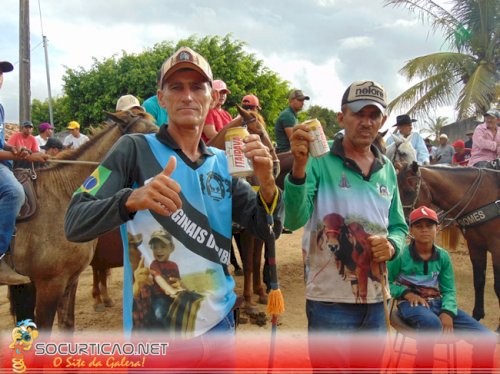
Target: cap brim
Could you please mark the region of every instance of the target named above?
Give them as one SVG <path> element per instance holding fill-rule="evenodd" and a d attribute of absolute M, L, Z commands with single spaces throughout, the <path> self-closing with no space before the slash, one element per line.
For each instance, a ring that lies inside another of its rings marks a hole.
<path fill-rule="evenodd" d="M 376 106 L 383 114 L 385 110 L 385 109 L 380 103 L 369 100 L 359 100 L 351 103 L 346 104 L 352 112 L 356 113 L 358 112 L 365 107 L 371 105 Z"/>
<path fill-rule="evenodd" d="M 161 80 L 162 85 L 172 74 L 181 69 L 189 69 L 194 70 L 201 74 L 207 81 L 212 82 L 212 79 L 199 67 L 195 64 L 189 61 L 184 61 L 176 64 L 166 71 Z"/>
<path fill-rule="evenodd" d="M 310 97 L 308 96 L 300 96 L 295 98 L 298 100 L 310 100 Z"/>
<path fill-rule="evenodd" d="M 0 70 L 4 73 L 10 72 L 13 71 L 14 67 L 13 66 L 10 62 L 6 61 L 1 61 L 0 64 Z"/>
<path fill-rule="evenodd" d="M 414 220 L 415 221 L 410 222 L 410 225 L 412 225 L 418 222 L 423 220 L 427 220 L 432 222 L 436 224 L 438 224 L 440 223 L 432 218 L 428 217 L 421 217 Z"/>

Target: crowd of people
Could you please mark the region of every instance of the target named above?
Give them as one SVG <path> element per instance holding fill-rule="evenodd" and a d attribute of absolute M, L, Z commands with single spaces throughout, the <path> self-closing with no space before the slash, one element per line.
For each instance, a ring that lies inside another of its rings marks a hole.
<path fill-rule="evenodd" d="M 65 232 L 69 241 L 86 242 L 124 224 L 129 235 L 140 235 L 148 245 L 140 245 L 141 259 L 136 269 L 126 269 L 124 276 L 124 328 L 133 332 L 148 330 L 160 331 L 169 337 L 188 336 L 213 365 L 234 365 L 234 281 L 229 269 L 232 223 L 237 223 L 263 240 L 279 237 L 283 224 L 293 230 L 302 228 L 306 287 L 306 310 L 309 338 L 309 354 L 313 367 L 348 367 L 352 345 L 325 345 L 323 339 L 368 332 L 374 334 L 387 334 L 385 311 L 388 295 L 396 299 L 400 316 L 417 330 L 432 331 L 472 330 L 486 341 L 491 342 L 494 334 L 457 308 L 453 270 L 447 251 L 434 243 L 438 222 L 436 212 L 425 206 L 417 208 L 410 214 L 408 227 L 403 213 L 395 168 L 373 143 L 387 120 L 387 92 L 380 83 L 370 80 L 352 82 L 343 93 L 338 119 L 345 132 L 330 142 L 327 157 L 311 157 L 310 150 L 314 139 L 310 127 L 298 122 L 298 114 L 310 97 L 297 88 L 288 94 L 288 106 L 279 115 L 274 125 L 277 152 L 291 152 L 293 164 L 282 192 L 276 185 L 271 154 L 258 135 L 252 134 L 243 139 L 242 153 L 250 160 L 260 187 L 256 190 L 243 179 L 229 174 L 225 152 L 205 144 L 234 119 L 222 108 L 231 90 L 223 80 L 214 78 L 209 62 L 190 48 L 182 47 L 166 59 L 159 70 L 157 93 L 141 104 L 135 96 L 128 94 L 118 98 L 116 111 L 138 108 L 152 113 L 159 128 L 156 134 L 134 134 L 121 137 L 97 168 L 100 178 L 90 194 L 84 186 L 74 193 L 66 213 Z M 44 162 L 66 148 L 76 149 L 89 140 L 76 120 L 68 123 L 69 134 L 62 142 L 53 137 L 53 126 L 46 122 L 39 124 L 39 136 L 32 136 L 34 125 L 28 121 L 21 123 L 21 130 L 4 143 L 3 127 L 4 111 L 0 104 L 0 204 L 3 212 L 0 219 L 0 284 L 19 284 L 29 282 L 29 278 L 15 272 L 6 262 L 5 257 L 24 195 L 12 172 L 10 161 Z M 435 147 L 411 128 L 416 120 L 405 114 L 397 116 L 395 125 L 397 136 L 409 139 L 421 164 L 429 163 L 483 166 L 500 155 L 499 111 L 490 110 L 485 113 L 485 123 L 478 125 L 472 136 L 472 149 L 459 139 L 450 145 L 446 134 L 441 134 Z M 261 102 L 255 94 L 248 94 L 240 101 L 244 109 L 261 110 Z M 372 365 L 381 359 L 385 345 L 368 349 Z M 0 61 L 0 87 L 5 73 L 13 69 L 10 63 Z M 227 336 L 222 345 L 211 341 L 211 336 Z M 481 358 L 493 356 L 492 352 L 482 350 Z M 428 339 L 423 350 L 430 358 Z"/>

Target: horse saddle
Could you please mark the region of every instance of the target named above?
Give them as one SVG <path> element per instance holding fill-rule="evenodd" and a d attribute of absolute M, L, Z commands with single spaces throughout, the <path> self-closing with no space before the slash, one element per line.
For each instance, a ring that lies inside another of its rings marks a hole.
<path fill-rule="evenodd" d="M 37 203 L 36 194 L 33 182 L 36 178 L 36 172 L 32 169 L 16 168 L 13 172 L 16 178 L 20 183 L 23 187 L 25 194 L 25 201 L 16 219 L 17 222 L 26 220 L 32 217 L 35 213 L 37 209 Z"/>

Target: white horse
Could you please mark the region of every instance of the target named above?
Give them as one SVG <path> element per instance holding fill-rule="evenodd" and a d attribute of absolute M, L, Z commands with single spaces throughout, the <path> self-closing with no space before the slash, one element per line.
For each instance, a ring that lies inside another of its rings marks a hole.
<path fill-rule="evenodd" d="M 396 134 L 392 134 L 392 139 L 395 141 L 389 145 L 386 149 L 386 155 L 392 163 L 395 163 L 396 161 L 401 162 L 411 163 L 417 160 L 416 154 L 415 150 L 410 142 L 410 137 L 406 138 L 402 136 Z"/>

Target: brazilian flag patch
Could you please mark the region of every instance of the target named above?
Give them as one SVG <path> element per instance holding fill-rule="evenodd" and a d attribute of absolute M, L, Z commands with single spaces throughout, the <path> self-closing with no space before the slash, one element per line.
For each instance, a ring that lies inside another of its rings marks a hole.
<path fill-rule="evenodd" d="M 96 170 L 88 177 L 86 179 L 80 187 L 74 194 L 82 193 L 85 192 L 95 196 L 95 195 L 108 178 L 112 171 L 108 169 L 101 165 L 100 164 Z"/>

